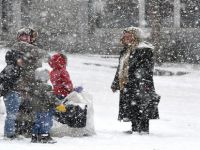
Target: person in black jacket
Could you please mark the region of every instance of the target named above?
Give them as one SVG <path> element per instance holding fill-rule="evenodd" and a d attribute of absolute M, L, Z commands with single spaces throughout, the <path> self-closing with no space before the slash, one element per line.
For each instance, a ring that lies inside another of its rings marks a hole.
<path fill-rule="evenodd" d="M 20 101 L 20 95 L 16 92 L 14 88 L 16 85 L 16 83 L 20 77 L 23 63 L 23 54 L 19 51 L 11 50 L 7 52 L 5 58 L 7 65 L 2 71 L 0 74 L 0 95 L 3 96 L 6 109 L 7 116 L 6 117 L 4 129 L 4 136 L 11 139 L 16 137 L 15 130 L 15 121 L 17 113 L 19 109 Z"/>
<path fill-rule="evenodd" d="M 113 92 L 120 91 L 119 115 L 118 119 L 123 121 L 132 123 L 132 130 L 127 132 L 128 133 L 136 132 L 141 133 L 149 133 L 149 119 L 158 119 L 159 117 L 157 105 L 158 105 L 160 97 L 155 92 L 153 80 L 153 70 L 154 66 L 153 57 L 152 47 L 151 45 L 141 41 L 141 32 L 138 28 L 132 27 L 128 27 L 130 28 L 125 29 L 121 41 L 124 47 L 120 54 L 119 63 L 117 71 L 113 82 L 111 88 Z"/>
<path fill-rule="evenodd" d="M 35 45 L 38 35 L 37 31 L 31 28 L 27 27 L 26 27 L 19 30 L 18 29 L 17 36 L 17 41 L 12 45 L 11 49 L 15 49 L 15 50 L 23 52 L 24 64 L 20 79 L 17 82 L 17 86 L 15 87 L 16 91 L 20 94 L 21 98 L 21 102 L 16 121 L 16 132 L 18 135 L 22 135 L 26 137 L 30 137 L 31 136 L 31 132 L 34 121 L 34 113 L 30 105 L 30 100 L 31 98 L 30 93 L 30 89 L 29 87 L 33 84 L 35 84 L 34 76 L 35 72 L 36 69 L 42 66 L 42 59 L 46 53 L 45 51 L 40 49 Z"/>

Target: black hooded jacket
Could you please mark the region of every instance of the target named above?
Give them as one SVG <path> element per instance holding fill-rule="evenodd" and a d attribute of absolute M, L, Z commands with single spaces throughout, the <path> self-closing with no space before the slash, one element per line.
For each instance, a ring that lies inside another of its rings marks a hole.
<path fill-rule="evenodd" d="M 5 68 L 1 71 L 0 76 L 0 96 L 5 96 L 9 91 L 13 90 L 14 86 L 15 86 L 16 82 L 19 78 L 21 73 L 21 67 L 17 65 L 17 60 L 21 58 L 21 59 L 23 58 L 23 54 L 19 51 L 13 50 L 11 50 L 7 52 L 5 58 L 7 64 Z"/>

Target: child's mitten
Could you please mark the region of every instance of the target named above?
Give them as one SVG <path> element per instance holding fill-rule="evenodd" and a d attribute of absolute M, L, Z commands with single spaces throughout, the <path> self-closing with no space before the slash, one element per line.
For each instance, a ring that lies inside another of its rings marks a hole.
<path fill-rule="evenodd" d="M 79 87 L 75 87 L 74 90 L 75 91 L 79 93 L 81 93 L 83 91 L 83 87 L 81 86 L 77 86 Z"/>
<path fill-rule="evenodd" d="M 65 105 L 63 104 L 61 104 L 57 106 L 56 109 L 57 111 L 62 112 L 66 112 L 67 111 Z"/>

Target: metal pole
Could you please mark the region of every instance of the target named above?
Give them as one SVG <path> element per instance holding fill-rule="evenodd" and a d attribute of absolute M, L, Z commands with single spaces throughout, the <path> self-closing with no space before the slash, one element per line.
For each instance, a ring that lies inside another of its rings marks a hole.
<path fill-rule="evenodd" d="M 151 0 L 151 18 L 152 34 L 152 40 L 154 47 L 154 55 L 155 61 L 157 64 L 161 64 L 161 54 L 160 56 L 161 52 L 160 41 L 161 23 L 160 8 L 161 0 Z"/>
<path fill-rule="evenodd" d="M 174 27 L 179 28 L 180 28 L 180 20 L 181 16 L 180 15 L 180 11 L 181 7 L 180 0 L 174 0 Z"/>
<path fill-rule="evenodd" d="M 13 3 L 13 30 L 14 32 L 19 29 L 21 28 L 21 0 L 15 0 Z"/>
<path fill-rule="evenodd" d="M 145 27 L 145 0 L 139 0 L 139 25 L 141 28 Z"/>

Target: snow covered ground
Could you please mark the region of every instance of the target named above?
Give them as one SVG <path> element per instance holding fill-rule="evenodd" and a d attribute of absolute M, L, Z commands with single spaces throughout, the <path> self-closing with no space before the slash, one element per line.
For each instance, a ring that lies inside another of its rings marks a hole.
<path fill-rule="evenodd" d="M 110 86 L 115 74 L 116 69 L 112 67 L 117 66 L 118 60 L 115 58 L 103 58 L 99 56 L 81 55 L 68 55 L 69 61 L 68 69 L 71 76 L 72 80 L 75 85 L 82 85 L 89 93 L 93 95 L 95 116 L 95 123 L 96 135 L 89 137 L 70 137 L 54 138 L 59 142 L 53 145 L 45 144 L 36 144 L 30 143 L 30 139 L 8 141 L 2 140 L 3 132 L 4 117 L 0 115 L 0 150 L 24 150 L 22 149 L 30 150 L 51 150 L 55 149 L 60 150 L 66 149 L 70 150 L 79 149 L 88 149 L 86 150 L 95 149 L 109 149 L 107 150 L 115 149 L 156 150 L 200 150 L 200 76 L 199 66 L 195 65 L 173 65 L 167 64 L 162 67 L 157 67 L 159 68 L 174 71 L 183 71 L 190 72 L 189 74 L 182 76 L 154 76 L 156 90 L 162 97 L 159 106 L 161 120 L 152 120 L 150 123 L 150 135 L 126 135 L 123 131 L 129 130 L 132 124 L 128 123 L 117 122 L 119 97 L 119 93 L 113 94 L 110 89 Z M 4 60 L 5 50 L 0 50 L 0 71 L 5 65 Z M 47 67 L 49 65 L 43 64 Z"/>

